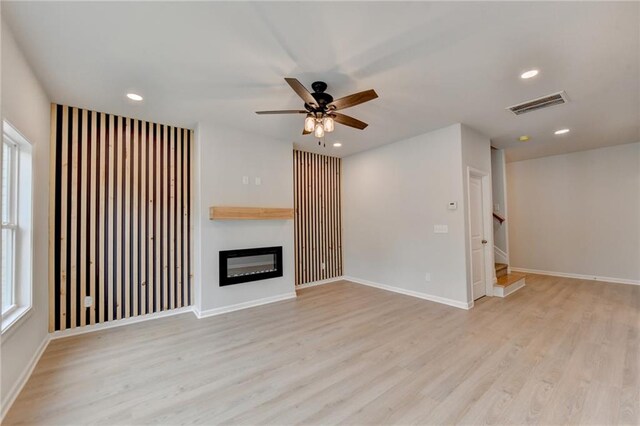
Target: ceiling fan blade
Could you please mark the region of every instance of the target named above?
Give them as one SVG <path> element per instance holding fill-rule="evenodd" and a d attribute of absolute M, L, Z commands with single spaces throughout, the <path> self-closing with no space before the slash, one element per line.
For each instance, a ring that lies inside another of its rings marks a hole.
<path fill-rule="evenodd" d="M 285 78 L 285 80 L 298 95 L 309 105 L 317 109 L 318 105 L 315 99 L 312 95 L 297 79 L 293 78 Z"/>
<path fill-rule="evenodd" d="M 305 110 L 277 110 L 275 111 L 258 111 L 255 113 L 260 115 L 264 114 L 306 114 L 309 112 Z"/>
<path fill-rule="evenodd" d="M 330 114 L 334 119 L 334 121 L 344 125 L 356 128 L 362 130 L 366 128 L 368 124 L 352 117 L 343 114 L 337 113 L 332 113 Z"/>
<path fill-rule="evenodd" d="M 372 89 L 365 91 L 356 93 L 336 100 L 328 104 L 327 107 L 331 109 L 338 110 L 348 108 L 378 98 L 377 93 Z"/>

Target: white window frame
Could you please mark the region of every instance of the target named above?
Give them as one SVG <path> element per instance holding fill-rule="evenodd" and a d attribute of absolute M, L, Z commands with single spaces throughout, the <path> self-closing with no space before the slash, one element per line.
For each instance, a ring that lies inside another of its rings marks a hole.
<path fill-rule="evenodd" d="M 12 303 L 5 311 L 0 313 L 2 335 L 6 338 L 5 333 L 11 329 L 30 313 L 32 308 L 33 242 L 33 167 L 32 148 L 30 142 L 13 126 L 4 119 L 2 126 L 2 142 L 12 145 L 11 174 L 10 199 L 12 209 L 7 221 L 2 220 L 2 229 L 12 229 L 12 252 L 10 257 L 12 272 L 11 280 Z M 6 266 L 0 264 L 0 269 Z"/>
<path fill-rule="evenodd" d="M 11 276 L 11 305 L 4 311 L 0 313 L 3 319 L 11 315 L 17 307 L 16 302 L 16 279 L 15 275 L 16 267 L 15 255 L 16 243 L 16 235 L 18 227 L 17 222 L 17 207 L 18 193 L 17 189 L 19 173 L 18 151 L 19 147 L 14 141 L 6 137 L 3 137 L 3 161 L 4 159 L 4 144 L 9 145 L 11 150 L 11 157 L 8 161 L 10 168 L 10 184 L 8 188 L 9 194 L 2 194 L 3 197 L 8 195 L 9 204 L 12 208 L 10 210 L 6 221 L 2 217 L 1 228 L 2 230 L 6 229 L 11 230 L 11 245 L 13 253 L 6 254 L 10 259 L 11 265 L 1 264 L 0 267 L 3 272 L 9 269 Z"/>

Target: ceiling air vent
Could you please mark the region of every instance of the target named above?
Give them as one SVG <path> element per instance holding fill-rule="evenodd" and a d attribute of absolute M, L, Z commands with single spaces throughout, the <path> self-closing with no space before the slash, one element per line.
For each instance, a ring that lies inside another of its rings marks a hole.
<path fill-rule="evenodd" d="M 515 114 L 515 115 L 519 115 L 537 110 L 544 108 L 551 107 L 551 106 L 564 104 L 568 102 L 567 96 L 565 92 L 561 90 L 561 92 L 556 93 L 542 97 L 512 106 L 506 108 Z"/>

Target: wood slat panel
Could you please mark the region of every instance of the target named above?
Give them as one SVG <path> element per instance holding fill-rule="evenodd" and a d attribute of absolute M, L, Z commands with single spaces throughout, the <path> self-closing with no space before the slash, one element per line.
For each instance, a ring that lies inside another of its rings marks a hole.
<path fill-rule="evenodd" d="M 167 274 L 169 278 L 170 291 L 169 308 L 172 309 L 176 307 L 176 301 L 177 287 L 175 281 L 175 216 L 175 158 L 176 128 L 170 128 L 170 144 L 168 148 L 169 157 L 167 163 L 169 168 L 168 173 L 168 218 L 167 223 L 168 229 L 167 233 L 168 241 L 168 249 Z"/>
<path fill-rule="evenodd" d="M 341 167 L 341 159 L 297 150 L 294 153 L 294 225 L 295 279 L 296 285 L 342 276 L 341 212 L 340 191 Z"/>
<path fill-rule="evenodd" d="M 156 198 L 155 172 L 156 154 L 155 143 L 156 131 L 154 123 L 149 125 L 148 147 L 149 151 L 148 156 L 149 165 L 147 169 L 147 184 L 149 193 L 148 232 L 148 269 L 147 286 L 150 292 L 148 312 L 156 312 L 156 303 L 158 292 L 156 286 L 156 262 L 155 247 L 156 221 L 155 196 Z"/>
<path fill-rule="evenodd" d="M 51 187 L 52 199 L 50 207 L 50 330 L 54 331 L 111 321 L 190 305 L 192 301 L 191 252 L 191 177 L 190 160 L 192 131 L 103 113 L 53 104 L 51 110 Z M 91 297 L 92 304 L 85 303 L 85 297 Z"/>
<path fill-rule="evenodd" d="M 193 131 L 187 131 L 187 140 L 184 147 L 183 158 L 185 168 L 182 175 L 184 188 L 183 194 L 184 206 L 184 232 L 187 237 L 182 241 L 190 241 L 191 229 L 190 215 L 191 209 L 190 187 L 191 178 L 190 155 Z M 184 276 L 187 283 L 187 303 L 192 304 L 193 284 L 191 273 L 190 262 L 185 262 L 186 269 L 185 270 Z M 191 248 L 190 244 L 185 244 L 185 257 L 186 259 L 190 258 Z"/>
<path fill-rule="evenodd" d="M 68 107 L 62 107 L 62 131 L 55 136 L 60 138 L 58 146 L 62 153 L 60 162 L 57 166 L 61 168 L 59 174 L 61 190 L 59 197 L 56 202 L 59 206 L 60 211 L 59 229 L 59 254 L 60 276 L 56 277 L 59 282 L 58 286 L 59 292 L 59 300 L 57 309 L 58 313 L 58 319 L 55 325 L 55 330 L 63 330 L 67 328 L 66 321 L 67 314 L 66 305 L 66 295 L 68 291 L 68 287 L 69 275 L 67 265 L 68 227 L 68 195 L 70 179 L 70 171 L 68 131 L 68 118 L 69 114 Z"/>
<path fill-rule="evenodd" d="M 298 240 L 294 238 L 294 277 L 297 277 L 299 274 L 299 262 L 295 260 L 298 259 L 299 253 L 299 244 Z M 295 160 L 295 153 L 292 159 L 294 159 L 293 164 L 293 175 L 294 189 L 293 187 L 294 195 L 298 190 L 298 181 L 297 177 L 298 171 L 298 164 Z M 299 232 L 297 228 L 299 222 L 296 220 L 296 213 L 294 209 L 294 236 Z"/>
<path fill-rule="evenodd" d="M 125 284 L 124 279 L 124 267 L 123 263 L 124 253 L 123 247 L 124 229 L 123 223 L 124 217 L 124 178 L 125 156 L 123 132 L 123 117 L 116 117 L 116 172 L 115 203 L 115 219 L 116 241 L 114 255 L 114 259 L 116 282 L 115 320 L 123 318 L 123 288 Z"/>
<path fill-rule="evenodd" d="M 140 314 L 143 315 L 147 313 L 148 309 L 148 301 L 149 295 L 147 283 L 147 252 L 148 248 L 147 237 L 148 196 L 146 175 L 147 171 L 148 154 L 147 135 L 147 124 L 141 121 L 140 126 L 140 136 L 139 155 L 140 169 L 139 186 L 140 196 L 139 205 L 140 233 L 139 250 L 140 298 Z"/>
<path fill-rule="evenodd" d="M 57 214 L 55 196 L 58 192 L 57 188 L 58 180 L 56 174 L 58 155 L 58 148 L 56 143 L 57 135 L 58 110 L 57 105 L 51 103 L 50 140 L 50 168 L 49 193 L 55 195 L 50 195 L 49 214 L 49 229 L 55 228 Z M 49 299 L 49 332 L 53 332 L 55 328 L 55 301 L 57 297 L 57 293 L 55 287 L 56 265 L 58 264 L 58 260 L 55 255 L 58 242 L 54 231 L 49 238 L 49 273 L 48 277 L 49 285 L 49 293 L 51 296 Z"/>
<path fill-rule="evenodd" d="M 162 258 L 161 245 L 162 247 L 161 232 L 161 216 L 162 198 L 161 194 L 162 182 L 161 178 L 162 150 L 161 146 L 163 142 L 162 135 L 161 126 L 155 125 L 155 130 L 157 138 L 154 142 L 154 152 L 155 156 L 154 171 L 152 177 L 154 179 L 155 187 L 154 230 L 154 283 L 156 295 L 155 304 L 153 312 L 162 310 L 162 295 L 161 291 L 162 287 L 161 282 Z"/>
<path fill-rule="evenodd" d="M 97 289 L 98 283 L 97 278 L 97 244 L 98 238 L 97 225 L 98 221 L 97 196 L 96 186 L 99 176 L 98 159 L 98 140 L 97 113 L 92 111 L 90 115 L 89 166 L 89 186 L 87 190 L 89 194 L 88 223 L 88 231 L 87 236 L 89 247 L 89 264 L 88 289 L 87 296 L 93 297 L 93 302 L 89 309 L 88 316 L 88 324 L 95 324 L 96 320 Z"/>
<path fill-rule="evenodd" d="M 140 291 L 139 268 L 139 243 L 140 233 L 138 205 L 140 195 L 139 192 L 139 152 L 140 142 L 138 138 L 138 130 L 139 120 L 134 120 L 132 124 L 132 137 L 131 154 L 132 162 L 131 166 L 132 174 L 132 200 L 131 211 L 132 221 L 131 225 L 132 241 L 131 249 L 132 259 L 132 299 L 131 316 L 135 316 L 139 315 L 139 295 Z"/>
<path fill-rule="evenodd" d="M 161 250 L 162 267 L 161 270 L 161 281 L 163 290 L 163 295 L 162 310 L 169 309 L 169 304 L 171 288 L 168 271 L 168 254 L 169 250 L 168 239 L 168 220 L 169 204 L 168 200 L 169 152 L 169 144 L 170 146 L 168 126 L 163 126 L 162 164 L 162 169 L 161 210 Z"/>
<path fill-rule="evenodd" d="M 105 307 L 105 321 L 114 320 L 114 316 L 116 299 L 114 295 L 115 288 L 117 284 L 114 266 L 114 252 L 115 244 L 114 219 L 116 215 L 114 190 L 116 186 L 116 169 L 115 160 L 116 156 L 115 133 L 114 129 L 115 125 L 115 117 L 112 115 L 108 115 L 108 127 L 107 131 L 109 140 L 108 147 L 109 154 L 107 167 L 108 181 L 108 202 L 107 225 L 108 234 L 107 241 L 105 248 L 108 254 L 107 261 L 108 274 L 107 285 L 107 291 Z"/>
<path fill-rule="evenodd" d="M 101 323 L 107 320 L 106 311 L 105 307 L 107 294 L 106 289 L 108 275 L 107 250 L 105 246 L 107 231 L 107 202 L 108 198 L 107 183 L 108 140 L 106 131 L 107 121 L 107 115 L 101 112 L 98 117 L 100 121 L 99 138 L 99 152 L 97 160 L 100 170 L 99 184 L 96 188 L 97 194 L 99 200 L 98 213 L 98 240 L 96 243 L 96 264 L 98 285 L 99 287 L 98 296 L 95 302 L 97 313 L 96 323 Z"/>
<path fill-rule="evenodd" d="M 130 317 L 130 299 L 132 294 L 130 273 L 131 271 L 131 263 L 130 240 L 132 236 L 131 231 L 130 191 L 131 189 L 131 134 L 130 130 L 131 126 L 131 121 L 128 117 L 123 120 L 124 132 L 124 149 L 122 154 L 124 163 L 123 166 L 123 173 L 122 192 L 123 196 L 122 223 L 122 251 L 124 255 L 122 258 L 123 262 L 122 266 L 124 277 L 124 285 L 122 288 L 122 317 L 126 318 Z"/>
<path fill-rule="evenodd" d="M 176 212 L 174 217 L 176 218 L 175 228 L 176 248 L 176 269 L 175 267 L 177 288 L 180 289 L 178 297 L 178 302 L 177 307 L 181 307 L 185 306 L 184 300 L 185 290 L 182 277 L 182 263 L 183 259 L 182 254 L 182 221 L 183 217 L 182 210 L 182 183 L 183 181 L 181 177 L 183 171 L 181 151 L 185 130 L 181 129 L 178 133 L 178 137 L 175 150 L 176 166 L 175 182 L 176 188 Z"/>
<path fill-rule="evenodd" d="M 80 148 L 81 146 L 78 186 L 79 184 L 79 195 L 78 199 L 79 205 L 79 220 L 80 224 L 79 229 L 80 249 L 78 258 L 80 263 L 79 272 L 80 273 L 79 280 L 80 285 L 78 309 L 78 325 L 82 326 L 86 325 L 86 319 L 87 309 L 85 303 L 88 267 L 90 256 L 87 256 L 87 242 L 88 238 L 87 233 L 88 229 L 87 224 L 87 220 L 88 214 L 87 209 L 90 198 L 88 188 L 90 181 L 88 179 L 88 151 L 90 146 L 88 138 L 88 131 L 87 127 L 88 117 L 87 110 L 81 110 L 81 131 Z"/>
<path fill-rule="evenodd" d="M 78 124 L 78 108 L 72 108 L 72 120 L 71 143 L 72 158 L 71 169 L 72 174 L 70 187 L 71 199 L 70 222 L 71 220 L 70 233 L 70 291 L 67 298 L 68 312 L 67 322 L 69 327 L 76 327 L 77 314 L 76 309 L 77 292 L 78 266 L 78 223 L 79 217 L 78 213 L 79 195 L 78 174 L 78 153 L 79 149 Z"/>

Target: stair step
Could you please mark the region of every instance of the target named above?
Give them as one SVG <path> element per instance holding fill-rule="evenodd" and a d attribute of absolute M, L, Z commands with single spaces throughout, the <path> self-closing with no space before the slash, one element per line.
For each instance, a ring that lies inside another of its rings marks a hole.
<path fill-rule="evenodd" d="M 507 275 L 508 271 L 508 265 L 503 263 L 495 263 L 495 267 L 496 277 L 499 278 L 504 276 Z"/>
<path fill-rule="evenodd" d="M 499 270 L 503 269 L 507 269 L 508 267 L 508 265 L 503 263 L 495 263 L 495 267 L 496 271 Z"/>
<path fill-rule="evenodd" d="M 515 273 L 511 273 L 500 277 L 497 279 L 497 283 L 495 285 L 503 287 L 507 287 L 514 283 L 518 282 L 519 281 L 524 278 L 525 278 L 525 274 Z"/>
<path fill-rule="evenodd" d="M 498 278 L 496 284 L 494 284 L 493 289 L 494 296 L 499 297 L 506 297 L 511 294 L 526 286 L 525 280 L 526 276 L 524 274 L 516 273 L 510 273 Z"/>

